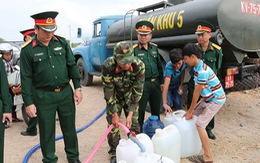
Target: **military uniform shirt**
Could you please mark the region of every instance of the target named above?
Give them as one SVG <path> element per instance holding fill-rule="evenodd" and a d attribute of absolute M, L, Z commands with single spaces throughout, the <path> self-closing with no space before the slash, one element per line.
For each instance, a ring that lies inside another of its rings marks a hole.
<path fill-rule="evenodd" d="M 222 51 L 221 47 L 211 42 L 210 41 L 207 49 L 204 53 L 203 51 L 202 54 L 201 58 L 203 61 L 205 63 L 212 69 L 215 74 L 217 74 L 218 69 L 222 68 L 221 67 L 222 61 Z"/>
<path fill-rule="evenodd" d="M 78 69 L 71 49 L 65 39 L 57 36 L 54 36 L 50 41 L 48 46 L 43 45 L 36 37 L 28 44 L 22 48 L 21 53 L 21 78 L 23 98 L 25 102 L 26 106 L 30 105 L 34 103 L 32 97 L 32 86 L 37 89 L 38 88 L 50 87 L 65 86 L 70 83 L 70 79 L 72 79 L 75 89 L 80 87 L 80 78 Z"/>
<path fill-rule="evenodd" d="M 204 85 L 204 87 L 200 94 L 206 102 L 214 102 L 218 104 L 223 104 L 226 100 L 225 93 L 221 84 L 219 80 L 214 73 L 212 69 L 208 66 L 201 60 L 200 61 L 196 67 L 194 67 L 194 77 L 195 85 L 197 84 Z"/>
<path fill-rule="evenodd" d="M 148 50 L 145 49 L 140 43 L 134 45 L 134 55 L 141 59 L 145 65 L 145 78 L 156 78 L 158 77 L 160 81 L 160 84 L 163 84 L 163 71 L 161 62 L 160 57 L 157 46 L 156 44 L 148 42 Z"/>
<path fill-rule="evenodd" d="M 9 88 L 8 83 L 6 72 L 5 70 L 3 61 L 1 57 L 0 58 L 0 87 L 1 85 L 0 90 L 0 104 L 1 102 L 0 107 L 0 113 L 10 113 L 11 111 L 12 101 L 11 96 L 9 92 Z M 2 117 L 1 118 L 2 120 Z"/>
<path fill-rule="evenodd" d="M 102 76 L 104 93 L 104 97 L 106 101 L 108 106 L 110 106 L 106 108 L 112 108 L 111 112 L 114 113 L 121 109 L 116 107 L 119 106 L 115 104 L 120 103 L 121 100 L 126 102 L 128 107 L 128 111 L 134 111 L 138 106 L 138 102 L 141 98 L 143 90 L 144 77 L 145 69 L 144 63 L 139 59 L 135 57 L 129 70 L 123 71 L 120 66 L 117 66 L 117 64 L 114 58 L 115 57 L 109 57 L 104 63 L 102 69 Z"/>

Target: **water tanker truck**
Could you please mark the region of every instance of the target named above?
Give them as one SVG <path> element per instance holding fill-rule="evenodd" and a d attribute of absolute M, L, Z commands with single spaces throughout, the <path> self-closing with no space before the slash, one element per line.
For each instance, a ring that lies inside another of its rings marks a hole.
<path fill-rule="evenodd" d="M 128 12 L 124 15 L 108 16 L 100 17 L 93 22 L 94 29 L 92 38 L 83 46 L 78 47 L 73 50 L 81 76 L 81 84 L 86 86 L 92 84 L 94 75 L 101 76 L 101 67 L 106 58 L 113 55 L 113 46 L 118 42 L 124 40 L 130 40 L 135 44 L 137 41 L 135 25 L 139 20 L 147 20 L 152 22 L 154 26 L 153 37 L 151 41 L 157 44 L 160 52 L 161 58 L 164 64 L 169 60 L 169 52 L 174 48 L 182 48 L 186 43 L 193 42 L 197 42 L 195 32 L 197 25 L 201 23 L 206 23 L 211 25 L 212 29 L 212 36 L 211 40 L 222 47 L 223 55 L 223 62 L 221 70 L 218 75 L 223 85 L 226 90 L 243 89 L 258 87 L 260 80 L 259 74 L 260 72 L 260 27 L 260 0 L 196 0 L 187 2 L 182 0 L 171 0 L 179 4 L 175 4 L 169 0 L 168 2 L 163 1 L 158 3 L 139 8 Z M 81 28 L 77 34 L 81 36 Z"/>

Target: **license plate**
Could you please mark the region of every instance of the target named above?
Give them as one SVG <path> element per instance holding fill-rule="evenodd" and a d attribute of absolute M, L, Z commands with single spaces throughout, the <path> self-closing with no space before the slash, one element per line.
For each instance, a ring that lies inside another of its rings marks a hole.
<path fill-rule="evenodd" d="M 230 88 L 234 86 L 234 75 L 226 75 L 225 78 L 225 89 L 226 89 Z"/>

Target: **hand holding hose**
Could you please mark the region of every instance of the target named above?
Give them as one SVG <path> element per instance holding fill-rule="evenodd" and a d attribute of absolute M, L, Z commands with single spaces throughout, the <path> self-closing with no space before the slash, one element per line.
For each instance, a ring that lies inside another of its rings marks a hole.
<path fill-rule="evenodd" d="M 114 126 L 115 127 L 119 127 L 118 124 L 119 121 L 120 123 L 120 119 L 117 113 L 118 112 L 116 112 L 112 114 L 112 123 Z"/>

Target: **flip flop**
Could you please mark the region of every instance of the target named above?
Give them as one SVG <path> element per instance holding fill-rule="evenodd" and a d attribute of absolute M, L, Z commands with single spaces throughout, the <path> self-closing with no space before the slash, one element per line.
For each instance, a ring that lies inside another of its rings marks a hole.
<path fill-rule="evenodd" d="M 188 157 L 189 160 L 194 163 L 213 163 L 213 161 L 204 161 L 203 156 L 201 155 L 196 155 L 194 156 Z"/>
<path fill-rule="evenodd" d="M 204 159 L 203 161 L 203 156 L 201 155 L 196 155 L 188 157 L 189 161 L 193 162 L 194 163 L 203 163 Z M 202 160 L 201 161 L 201 159 L 202 159 Z"/>

